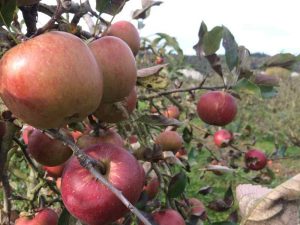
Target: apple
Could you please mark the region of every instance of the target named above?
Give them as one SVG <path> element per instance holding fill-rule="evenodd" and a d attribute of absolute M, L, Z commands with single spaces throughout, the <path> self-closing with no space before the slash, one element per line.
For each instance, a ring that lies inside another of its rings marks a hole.
<path fill-rule="evenodd" d="M 20 218 L 16 220 L 15 225 L 58 225 L 58 216 L 56 212 L 50 208 L 45 208 L 38 212 L 37 212 L 33 218 L 27 217 L 20 217 Z"/>
<path fill-rule="evenodd" d="M 197 104 L 197 111 L 200 118 L 202 120 L 206 123 L 212 125 L 220 126 L 224 126 L 228 124 L 233 121 L 237 113 L 237 105 L 235 100 L 233 96 L 230 94 L 226 92 L 222 91 L 209 91 L 201 96 Z"/>
<path fill-rule="evenodd" d="M 94 113 L 95 116 L 101 121 L 109 123 L 115 123 L 128 119 L 128 115 L 129 115 L 133 112 L 136 107 L 137 97 L 136 88 L 133 88 L 128 96 L 120 102 L 116 103 L 101 103 L 98 108 Z M 127 110 L 127 116 L 126 113 L 124 114 L 123 110 Z M 122 108 L 120 108 L 115 104 L 119 104 Z"/>
<path fill-rule="evenodd" d="M 94 41 L 89 44 L 89 47 L 93 53 L 98 63 L 103 75 L 103 94 L 102 103 L 111 103 L 123 100 L 124 98 L 128 96 L 134 87 L 137 79 L 137 71 L 135 59 L 129 47 L 124 41 L 119 38 L 111 36 L 105 36 L 101 38 Z"/>
<path fill-rule="evenodd" d="M 122 147 L 124 146 L 124 142 L 122 138 L 117 132 L 112 129 L 108 129 L 106 130 L 100 130 L 99 135 L 99 136 L 88 135 L 88 134 L 83 135 L 78 139 L 77 144 L 79 148 L 84 148 L 100 143 L 109 143 L 114 144 L 120 147 Z"/>
<path fill-rule="evenodd" d="M 245 159 L 246 167 L 251 170 L 260 170 L 264 168 L 267 164 L 267 158 L 265 154 L 265 153 L 258 149 L 249 149 L 245 154 Z"/>
<path fill-rule="evenodd" d="M 164 62 L 164 58 L 160 56 L 157 56 L 155 60 L 155 64 L 160 65 L 158 64 L 163 64 Z"/>
<path fill-rule="evenodd" d="M 81 121 L 87 116 L 96 110 L 100 103 L 102 96 L 103 80 L 101 71 L 93 55 L 85 43 L 79 38 L 69 33 L 57 31 L 51 31 L 28 40 L 19 44 L 7 51 L 1 59 L 0 64 L 0 95 L 5 104 L 14 115 L 28 124 L 40 129 L 56 128 L 61 127 L 69 123 Z"/>
<path fill-rule="evenodd" d="M 147 194 L 148 198 L 148 200 L 151 200 L 155 198 L 159 191 L 160 187 L 160 183 L 157 177 L 153 177 L 155 178 L 151 178 L 147 183 L 148 184 L 144 186 L 144 190 Z"/>
<path fill-rule="evenodd" d="M 227 147 L 233 140 L 233 136 L 231 132 L 225 129 L 221 129 L 214 133 L 214 141 L 215 145 L 216 145 L 221 148 L 223 147 Z"/>
<path fill-rule="evenodd" d="M 28 138 L 28 145 L 27 150 L 31 157 L 32 157 L 39 163 L 45 166 L 57 166 L 65 162 L 69 159 L 73 152 L 72 151 L 69 147 L 65 145 L 59 140 L 50 138 L 45 134 L 39 130 L 35 128 L 31 133 Z M 71 138 L 72 138 L 71 134 L 66 130 L 65 129 L 61 129 L 62 133 L 63 132 Z"/>
<path fill-rule="evenodd" d="M 157 225 L 186 225 L 186 224 L 182 216 L 176 211 L 172 209 L 165 209 L 167 210 L 163 210 L 156 212 L 155 211 L 152 215 L 152 217 L 154 221 Z M 143 223 L 142 223 L 139 225 L 143 225 Z"/>
<path fill-rule="evenodd" d="M 206 210 L 204 205 L 199 199 L 195 198 L 188 198 L 187 201 L 189 205 L 190 208 L 189 211 L 188 210 L 190 216 L 197 216 L 201 218 L 203 220 L 207 218 Z"/>
<path fill-rule="evenodd" d="M 28 145 L 28 136 L 33 132 L 31 131 L 35 130 L 35 128 L 31 126 L 27 125 L 25 125 L 22 129 L 22 138 L 25 144 Z"/>
<path fill-rule="evenodd" d="M 163 112 L 163 115 L 168 118 L 173 118 L 178 119 L 180 115 L 180 112 L 177 106 L 171 105 L 173 106 L 168 106 L 166 110 L 166 111 Z"/>
<path fill-rule="evenodd" d="M 128 21 L 119 21 L 114 23 L 110 26 L 106 35 L 118 37 L 119 38 L 126 42 L 132 51 L 134 55 L 135 56 L 136 56 L 140 48 L 140 36 L 138 31 L 134 25 Z"/>
<path fill-rule="evenodd" d="M 61 165 L 53 166 L 42 166 L 42 169 L 47 172 L 47 176 L 57 179 L 57 178 L 62 176 L 63 171 L 65 164 L 59 164 Z"/>
<path fill-rule="evenodd" d="M 128 210 L 118 198 L 107 188 L 90 174 L 88 170 L 82 167 L 76 157 L 72 157 L 65 167 L 62 177 L 61 188 L 62 199 L 66 207 L 71 214 L 88 225 L 108 224 L 122 217 Z M 124 149 L 115 145 L 107 143 L 101 143 L 82 150 L 87 154 L 94 159 L 105 164 L 106 166 L 106 172 L 104 175 L 111 184 L 122 192 L 125 197 L 133 204 L 137 202 L 142 191 L 144 184 L 145 174 L 141 166 L 131 153 Z"/>
<path fill-rule="evenodd" d="M 183 144 L 183 140 L 179 133 L 175 131 L 163 131 L 156 137 L 155 142 L 157 144 L 161 146 L 163 152 L 164 151 L 171 151 L 175 153 L 181 148 Z"/>

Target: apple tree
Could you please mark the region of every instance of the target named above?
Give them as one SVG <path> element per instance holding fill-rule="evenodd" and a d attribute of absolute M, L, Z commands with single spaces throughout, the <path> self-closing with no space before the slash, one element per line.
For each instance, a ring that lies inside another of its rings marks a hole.
<path fill-rule="evenodd" d="M 138 29 L 129 21 L 114 21 L 115 16 L 124 8 L 127 0 L 108 0 L 86 1 L 57 0 L 56 5 L 50 5 L 38 0 L 4 0 L 0 2 L 1 42 L 0 80 L 1 114 L 0 132 L 1 146 L 0 152 L 1 204 L 1 224 L 63 225 L 72 224 L 100 225 L 109 224 L 181 225 L 212 224 L 236 224 L 239 220 L 234 188 L 241 179 L 258 183 L 274 179 L 273 173 L 267 166 L 267 154 L 256 148 L 246 129 L 237 134 L 237 118 L 241 118 L 239 107 L 241 101 L 249 95 L 256 94 L 261 98 L 274 97 L 276 92 L 274 80 L 268 75 L 258 73 L 249 66 L 250 52 L 243 46 L 239 46 L 229 29 L 224 26 L 217 26 L 209 30 L 203 21 L 198 32 L 199 42 L 193 45 L 200 62 L 207 65 L 210 69 L 198 79 L 187 78 L 184 74 L 186 68 L 193 70 L 185 62 L 185 57 L 176 39 L 164 33 L 158 33 L 152 38 L 140 37 Z M 191 195 L 189 191 L 196 176 L 191 175 L 194 167 L 201 158 L 206 158 L 206 165 L 202 165 L 197 175 L 203 177 L 213 173 L 217 176 L 230 173 L 229 178 L 220 178 L 224 185 L 225 195 L 212 197 L 207 201 L 202 200 L 213 191 L 211 186 L 194 187 L 203 198 Z M 137 21 L 141 30 L 151 10 L 163 3 L 159 1 L 142 1 L 142 8 L 134 11 L 132 18 Z M 38 28 L 39 12 L 51 18 L 42 26 Z M 224 211 L 227 216 L 217 221 L 213 215 Z M 224 56 L 216 54 L 222 45 L 225 52 Z M 87 29 L 82 26 L 83 19 Z"/>

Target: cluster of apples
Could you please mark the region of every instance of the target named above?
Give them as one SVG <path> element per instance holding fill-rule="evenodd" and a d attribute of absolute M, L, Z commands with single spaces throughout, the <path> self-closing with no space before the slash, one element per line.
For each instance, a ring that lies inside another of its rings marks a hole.
<path fill-rule="evenodd" d="M 234 98 L 230 93 L 223 91 L 209 91 L 201 96 L 197 104 L 197 111 L 200 118 L 206 123 L 212 125 L 220 126 L 224 126 L 230 123 L 235 119 L 237 112 L 237 106 L 236 102 Z M 259 149 L 252 148 L 247 151 L 244 156 L 245 163 L 247 168 L 251 170 L 260 170 L 264 168 L 267 164 L 267 158 L 264 152 Z M 214 133 L 214 141 L 215 145 L 221 148 L 229 146 L 233 141 L 233 133 L 226 129 L 221 129 Z"/>

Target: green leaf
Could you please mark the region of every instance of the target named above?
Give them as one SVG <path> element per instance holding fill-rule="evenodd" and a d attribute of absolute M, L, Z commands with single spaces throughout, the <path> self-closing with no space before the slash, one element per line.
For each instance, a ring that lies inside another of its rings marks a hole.
<path fill-rule="evenodd" d="M 203 38 L 203 48 L 206 55 L 210 55 L 213 54 L 219 49 L 221 41 L 223 34 L 223 27 L 217 26 L 210 31 L 206 33 L 205 34 Z"/>
<path fill-rule="evenodd" d="M 291 68 L 296 61 L 297 63 L 297 57 L 292 54 L 288 53 L 281 53 L 273 56 L 266 61 L 263 66 L 268 67 L 280 67 L 284 68 L 291 69 Z"/>
<path fill-rule="evenodd" d="M 157 34 L 161 39 L 158 40 L 164 39 L 166 42 L 166 46 L 168 46 L 174 48 L 175 51 L 181 56 L 183 56 L 183 52 L 181 48 L 180 49 L 179 44 L 175 38 L 167 34 L 163 33 L 157 33 Z"/>
<path fill-rule="evenodd" d="M 259 85 L 260 90 L 262 98 L 266 99 L 275 97 L 276 95 L 277 97 L 278 92 L 276 88 L 272 86 Z"/>
<path fill-rule="evenodd" d="M 206 25 L 202 20 L 198 34 L 198 39 L 199 37 L 198 43 L 193 46 L 194 50 L 195 50 L 198 57 L 204 56 L 205 55 L 203 51 L 203 38 L 204 36 L 207 32 L 207 27 Z"/>
<path fill-rule="evenodd" d="M 0 0 L 0 25 L 2 26 L 4 25 L 10 27 L 11 21 L 12 23 L 13 18 L 16 8 L 16 0 Z"/>
<path fill-rule="evenodd" d="M 115 15 L 121 11 L 124 5 L 124 0 L 101 0 L 97 0 L 96 3 L 96 10 L 101 13 L 106 13 L 111 15 Z M 127 0 L 125 0 L 125 1 L 129 1 Z"/>
<path fill-rule="evenodd" d="M 236 91 L 239 92 L 243 92 L 249 94 L 255 94 L 253 95 L 261 96 L 261 91 L 259 87 L 247 79 L 243 78 L 237 82 L 237 84 L 232 88 Z"/>
<path fill-rule="evenodd" d="M 183 130 L 183 139 L 185 143 L 190 143 L 193 138 L 193 130 L 191 128 L 187 127 L 186 126 Z"/>
<path fill-rule="evenodd" d="M 187 177 L 185 173 L 183 172 L 179 172 L 179 173 L 173 176 L 169 184 L 168 191 L 168 197 L 172 198 L 176 198 L 177 197 L 184 192 L 187 182 Z"/>
<path fill-rule="evenodd" d="M 238 62 L 238 45 L 236 42 L 234 37 L 230 31 L 224 26 L 223 27 L 223 46 L 225 49 L 225 54 L 226 62 L 230 71 L 231 71 L 237 66 Z"/>
<path fill-rule="evenodd" d="M 68 225 L 69 223 L 69 221 L 71 217 L 70 213 L 68 212 L 66 208 L 65 207 L 60 215 L 58 223 L 58 225 Z"/>

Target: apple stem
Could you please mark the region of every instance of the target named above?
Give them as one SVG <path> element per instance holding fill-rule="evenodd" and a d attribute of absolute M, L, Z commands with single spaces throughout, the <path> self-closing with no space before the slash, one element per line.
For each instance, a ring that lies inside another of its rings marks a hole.
<path fill-rule="evenodd" d="M 103 173 L 104 175 L 106 170 L 104 164 L 100 162 L 96 161 L 92 159 L 79 148 L 74 142 L 74 141 L 62 133 L 55 129 L 48 129 L 43 131 L 52 138 L 54 138 L 61 141 L 67 145 L 72 149 L 74 154 L 77 158 L 82 166 L 88 170 L 91 174 L 111 191 L 112 191 L 119 200 L 135 215 L 145 224 L 143 225 L 152 225 L 143 215 L 140 211 L 129 202 L 122 193 L 121 191 L 116 188 L 107 180 L 103 177 Z"/>

